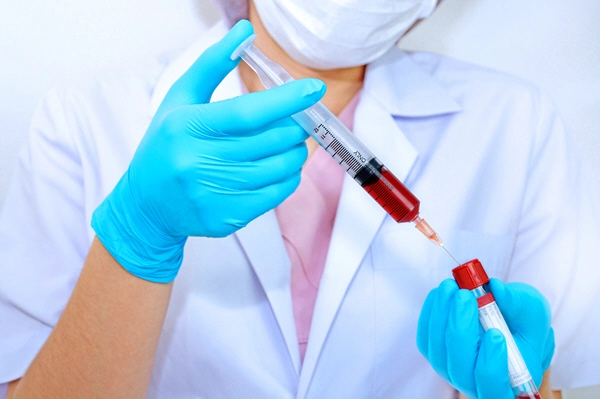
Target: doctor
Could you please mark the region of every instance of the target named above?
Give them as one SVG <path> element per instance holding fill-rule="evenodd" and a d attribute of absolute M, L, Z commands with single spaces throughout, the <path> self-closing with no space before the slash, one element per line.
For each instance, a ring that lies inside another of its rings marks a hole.
<path fill-rule="evenodd" d="M 152 67 L 137 80 L 104 84 L 83 94 L 52 92 L 34 119 L 31 141 L 22 156 L 0 220 L 0 246 L 3 278 L 0 283 L 0 383 L 10 381 L 8 397 L 329 398 L 454 398 L 457 390 L 472 398 L 511 397 L 502 371 L 502 340 L 493 333 L 481 336 L 473 320 L 474 303 L 447 280 L 452 263 L 410 226 L 396 224 L 309 139 L 288 117 L 322 99 L 423 202 L 423 211 L 461 261 L 479 257 L 491 275 L 534 284 L 544 295 L 529 286 L 497 283 L 497 293 L 538 384 L 552 357 L 554 346 L 549 314 L 558 339 L 552 381 L 559 388 L 600 383 L 592 366 L 600 354 L 595 338 L 581 331 L 581 327 L 598 328 L 593 306 L 599 273 L 586 264 L 600 255 L 590 243 L 599 236 L 593 221 L 584 218 L 590 207 L 571 145 L 547 99 L 519 80 L 431 54 L 407 54 L 392 46 L 413 23 L 433 11 L 432 1 L 369 2 L 338 9 L 338 2 L 258 0 L 248 6 L 225 7 L 230 23 L 249 16 L 230 30 L 223 22 L 158 76 Z M 231 52 L 251 33 L 254 26 L 259 48 L 298 78 L 307 78 L 264 92 L 250 69 L 229 59 Z M 454 350 L 453 344 L 471 350 L 466 357 Z M 523 321 L 537 316 L 533 328 Z"/>

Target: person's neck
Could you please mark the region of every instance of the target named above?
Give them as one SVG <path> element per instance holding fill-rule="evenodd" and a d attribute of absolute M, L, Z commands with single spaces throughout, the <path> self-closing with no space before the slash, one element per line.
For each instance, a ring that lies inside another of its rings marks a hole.
<path fill-rule="evenodd" d="M 298 63 L 288 56 L 269 35 L 258 15 L 252 1 L 249 1 L 249 19 L 253 26 L 257 36 L 255 44 L 267 57 L 281 65 L 285 69 L 296 79 L 311 77 L 321 79 L 327 86 L 327 91 L 322 101 L 334 114 L 338 115 L 362 87 L 364 79 L 365 66 L 323 71 L 310 68 Z M 239 68 L 240 77 L 247 89 L 251 92 L 265 90 L 258 77 L 247 64 L 241 62 Z"/>

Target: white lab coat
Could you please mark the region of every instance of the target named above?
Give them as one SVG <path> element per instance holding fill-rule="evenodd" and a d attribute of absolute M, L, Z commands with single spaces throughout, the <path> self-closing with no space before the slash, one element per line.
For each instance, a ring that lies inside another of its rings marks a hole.
<path fill-rule="evenodd" d="M 417 319 L 426 294 L 451 274 L 452 260 L 407 224 L 396 224 L 355 182 L 345 179 L 303 366 L 300 361 L 290 293 L 290 266 L 273 211 L 266 214 L 226 239 L 190 238 L 187 244 L 158 348 L 149 398 L 453 398 L 456 392 L 438 377 L 415 347 Z M 534 88 L 517 79 L 432 54 L 403 52 L 395 49 L 369 67 L 355 118 L 355 134 L 422 200 L 422 214 L 444 239 L 449 250 L 462 262 L 478 256 L 491 276 L 534 284 L 552 304 L 558 347 L 553 368 L 556 389 L 600 383 L 597 367 L 600 350 L 596 335 L 582 331 L 583 327 L 598 333 L 598 312 L 591 302 L 599 300 L 598 233 L 573 147 L 548 100 Z M 86 91 L 51 92 L 34 117 L 30 141 L 21 156 L 0 220 L 0 383 L 21 377 L 59 318 L 73 288 L 94 235 L 89 225 L 92 213 L 122 175 L 166 90 L 201 51 L 225 33 L 221 24 L 162 72 L 159 64 L 148 68 L 144 75 L 97 85 Z M 232 72 L 216 92 L 212 100 L 241 95 L 239 76 Z"/>

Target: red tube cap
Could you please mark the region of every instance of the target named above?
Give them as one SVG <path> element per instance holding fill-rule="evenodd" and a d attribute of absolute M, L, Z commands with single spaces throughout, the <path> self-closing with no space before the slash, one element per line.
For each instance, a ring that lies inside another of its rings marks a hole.
<path fill-rule="evenodd" d="M 459 287 L 459 288 L 471 290 L 489 282 L 490 280 L 482 265 L 477 258 L 452 269 L 453 276 Z"/>

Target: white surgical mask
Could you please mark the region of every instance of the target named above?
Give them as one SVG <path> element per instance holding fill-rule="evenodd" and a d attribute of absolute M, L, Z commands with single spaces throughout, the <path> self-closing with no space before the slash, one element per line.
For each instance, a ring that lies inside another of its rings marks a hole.
<path fill-rule="evenodd" d="M 314 69 L 325 70 L 364 65 L 376 59 L 388 51 L 417 20 L 428 17 L 435 8 L 437 0 L 253 0 L 264 27 L 286 53 L 296 61 Z"/>

